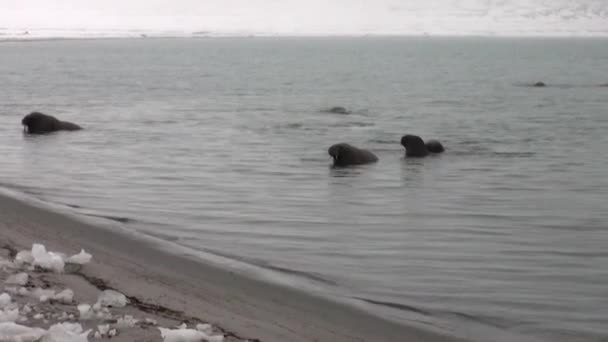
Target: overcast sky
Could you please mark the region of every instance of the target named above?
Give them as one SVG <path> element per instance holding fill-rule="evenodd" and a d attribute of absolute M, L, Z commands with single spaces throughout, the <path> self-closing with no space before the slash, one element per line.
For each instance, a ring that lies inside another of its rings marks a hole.
<path fill-rule="evenodd" d="M 608 31 L 608 0 L 0 0 L 0 28 L 50 28 L 123 29 L 246 32 L 295 33 L 408 33 L 458 31 L 497 31 L 513 29 L 552 30 Z"/>

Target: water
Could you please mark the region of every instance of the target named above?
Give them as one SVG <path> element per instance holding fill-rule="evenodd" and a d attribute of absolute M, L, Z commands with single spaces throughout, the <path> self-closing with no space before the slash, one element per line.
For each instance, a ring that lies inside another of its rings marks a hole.
<path fill-rule="evenodd" d="M 608 151 L 608 89 L 595 86 L 608 82 L 608 44 L 607 40 L 386 38 L 238 39 L 143 39 L 0 43 L 1 106 L 0 151 L 3 156 L 0 183 L 86 214 L 114 217 L 128 227 L 203 251 L 219 254 L 314 282 L 330 296 L 366 299 L 369 310 L 401 320 L 421 320 L 429 324 L 461 327 L 478 323 L 511 333 L 553 341 L 598 341 L 608 337 Z M 82 124 L 84 131 L 35 137 L 21 135 L 20 117 L 35 109 Z M 344 141 L 373 150 L 381 158 L 379 164 L 347 169 L 332 169 L 326 150 L 331 144 Z M 442 140 L 448 151 L 440 157 L 405 160 L 399 139 L 405 132 Z M 339 104 L 355 111 L 350 115 L 333 115 L 320 111 Z M 532 88 L 524 85 L 541 80 L 550 85 L 546 88 Z"/>

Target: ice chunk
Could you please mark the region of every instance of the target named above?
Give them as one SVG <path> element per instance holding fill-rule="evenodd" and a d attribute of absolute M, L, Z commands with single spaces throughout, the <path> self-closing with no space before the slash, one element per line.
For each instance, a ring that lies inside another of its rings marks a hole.
<path fill-rule="evenodd" d="M 37 320 L 42 320 L 44 317 L 44 315 L 40 313 L 37 314 L 32 317 Z"/>
<path fill-rule="evenodd" d="M 117 335 L 117 330 L 115 329 L 113 329 L 108 332 L 108 336 L 111 338 Z"/>
<path fill-rule="evenodd" d="M 18 308 L 10 309 L 8 308 L 4 310 L 0 310 L 0 322 L 14 322 L 18 320 L 20 316 L 19 314 L 19 310 Z"/>
<path fill-rule="evenodd" d="M 32 264 L 34 262 L 34 258 L 31 252 L 31 251 L 24 250 L 19 252 L 18 253 L 15 258 L 15 263 L 18 265 L 28 264 Z"/>
<path fill-rule="evenodd" d="M 42 337 L 45 332 L 43 329 L 37 328 L 31 328 L 13 323 L 14 322 L 6 322 L 4 323 L 0 323 L 0 341 L 13 342 L 31 342 L 38 341 Z"/>
<path fill-rule="evenodd" d="M 130 315 L 126 315 L 123 317 L 118 319 L 116 325 L 117 327 L 122 328 L 131 328 L 135 326 L 139 321 L 132 316 Z"/>
<path fill-rule="evenodd" d="M 29 277 L 27 273 L 17 273 L 19 274 L 12 275 L 7 278 L 5 282 L 7 284 L 16 285 L 20 285 L 22 286 L 27 284 Z"/>
<path fill-rule="evenodd" d="M 127 298 L 122 294 L 116 291 L 112 290 L 104 290 L 98 297 L 97 303 L 104 307 L 123 307 L 127 305 Z"/>
<path fill-rule="evenodd" d="M 46 334 L 42 337 L 41 342 L 88 342 L 88 336 L 91 331 L 92 330 L 88 330 L 84 332 L 81 325 L 77 323 L 61 323 L 53 325 L 49 328 Z"/>
<path fill-rule="evenodd" d="M 224 339 L 224 337 L 220 335 L 216 336 L 210 336 L 204 332 L 197 330 L 184 328 L 174 329 L 159 328 L 162 337 L 164 342 L 197 342 L 201 341 L 216 342 L 222 342 Z"/>
<path fill-rule="evenodd" d="M 10 304 L 11 304 L 11 297 L 10 295 L 6 293 L 2 293 L 1 295 L 0 293 L 0 309 L 2 309 L 6 307 Z"/>
<path fill-rule="evenodd" d="M 209 335 L 210 335 L 213 333 L 212 326 L 209 324 L 197 324 L 196 326 L 196 330 L 201 331 Z"/>
<path fill-rule="evenodd" d="M 65 264 L 63 258 L 60 254 L 52 252 L 47 252 L 45 246 L 40 244 L 34 244 L 31 253 L 34 259 L 32 265 L 37 266 L 43 269 L 53 271 L 59 273 L 63 272 Z"/>
<path fill-rule="evenodd" d="M 69 263 L 84 265 L 90 262 L 92 258 L 91 254 L 86 253 L 84 249 L 81 249 L 81 252 L 66 259 L 66 262 Z"/>
<path fill-rule="evenodd" d="M 112 315 L 108 308 L 104 308 L 96 312 L 96 317 L 103 320 L 112 319 Z"/>
<path fill-rule="evenodd" d="M 4 289 L 7 293 L 12 294 L 13 294 L 13 295 L 18 293 L 18 291 L 17 287 L 5 287 Z"/>
<path fill-rule="evenodd" d="M 88 304 L 83 303 L 78 305 L 77 308 L 79 312 L 80 321 L 81 320 L 89 320 L 93 318 L 93 311 L 91 310 L 91 306 Z"/>
<path fill-rule="evenodd" d="M 0 269 L 4 269 L 13 268 L 15 267 L 14 263 L 1 257 L 0 258 Z"/>
<path fill-rule="evenodd" d="M 106 336 L 108 333 L 110 329 L 110 325 L 108 324 L 104 325 L 98 325 L 98 332 L 99 332 L 101 336 Z"/>
<path fill-rule="evenodd" d="M 28 305 L 30 304 L 25 304 L 27 305 L 24 305 L 21 311 L 23 315 L 26 315 L 32 312 L 32 310 L 30 306 Z"/>
<path fill-rule="evenodd" d="M 205 338 L 206 334 L 202 332 L 192 329 L 173 329 L 159 328 L 162 337 L 164 342 L 199 342 Z"/>
<path fill-rule="evenodd" d="M 157 325 L 157 321 L 153 319 L 149 318 L 146 318 L 145 321 L 148 324 L 153 325 Z"/>
<path fill-rule="evenodd" d="M 72 303 L 74 295 L 74 292 L 70 289 L 65 289 L 53 297 L 53 299 L 61 303 L 68 304 Z"/>
<path fill-rule="evenodd" d="M 19 288 L 18 293 L 21 296 L 26 296 L 30 295 L 30 293 L 28 289 L 24 287 L 20 287 L 22 288 Z"/>
<path fill-rule="evenodd" d="M 55 297 L 55 291 L 50 289 L 46 289 L 36 288 L 35 289 L 31 291 L 31 295 L 36 298 L 38 298 L 40 302 L 45 302 Z"/>

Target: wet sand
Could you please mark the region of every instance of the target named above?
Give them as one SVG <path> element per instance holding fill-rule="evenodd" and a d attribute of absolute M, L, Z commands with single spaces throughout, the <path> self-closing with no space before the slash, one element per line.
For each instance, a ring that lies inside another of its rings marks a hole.
<path fill-rule="evenodd" d="M 83 248 L 93 256 L 93 261 L 74 273 L 60 275 L 44 273 L 32 276 L 33 281 L 51 283 L 63 288 L 70 287 L 75 293 L 74 302 L 91 302 L 100 290 L 113 289 L 125 294 L 131 303 L 118 314 L 129 314 L 141 319 L 148 318 L 158 321 L 161 326 L 170 327 L 185 322 L 189 324 L 210 323 L 230 341 L 370 341 L 456 341 L 457 339 L 379 318 L 354 307 L 319 297 L 285 286 L 281 286 L 230 271 L 179 252 L 168 252 L 163 243 L 131 233 L 122 228 L 93 224 L 75 215 L 57 212 L 0 194 L 0 246 L 4 254 L 10 255 L 19 250 L 30 249 L 33 243 L 42 243 L 50 250 L 73 254 Z M 130 340 L 162 341 L 158 329 L 140 327 L 126 330 L 115 338 Z M 74 309 L 51 303 L 45 310 L 69 311 Z M 28 326 L 40 326 L 43 322 L 27 322 Z"/>

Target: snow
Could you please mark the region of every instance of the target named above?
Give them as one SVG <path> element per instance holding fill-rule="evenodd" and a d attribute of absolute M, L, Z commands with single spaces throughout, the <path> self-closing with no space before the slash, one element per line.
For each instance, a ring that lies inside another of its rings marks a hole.
<path fill-rule="evenodd" d="M 112 290 L 105 290 L 99 295 L 98 300 L 96 304 L 98 304 L 103 307 L 123 307 L 127 305 L 127 298 L 122 294 L 116 291 Z"/>
<path fill-rule="evenodd" d="M 86 253 L 84 249 L 81 249 L 81 252 L 66 259 L 66 262 L 69 263 L 84 265 L 90 262 L 92 258 L 91 254 Z"/>
<path fill-rule="evenodd" d="M 7 342 L 32 342 L 36 341 L 42 337 L 45 332 L 43 329 L 37 328 L 32 328 L 13 323 L 14 322 L 6 322 L 4 323 L 0 323 L 0 341 Z"/>
<path fill-rule="evenodd" d="M 13 275 L 9 276 L 5 282 L 5 284 L 17 285 L 21 285 L 22 286 L 27 284 L 29 277 L 27 273 L 20 273 Z"/>
<path fill-rule="evenodd" d="M 13 39 L 35 39 L 57 37 L 138 37 L 142 34 L 153 36 L 169 35 L 186 37 L 197 31 L 205 31 L 214 36 L 283 35 L 314 35 L 421 34 L 476 35 L 608 35 L 608 2 L 604 0 L 430 0 L 423 1 L 403 0 L 305 0 L 276 1 L 260 0 L 156 0 L 153 7 L 145 1 L 103 1 L 55 0 L 28 0 L 28 6 L 11 7 L 11 1 L 0 1 L 0 21 L 4 30 L 0 30 L 0 35 Z"/>

